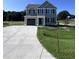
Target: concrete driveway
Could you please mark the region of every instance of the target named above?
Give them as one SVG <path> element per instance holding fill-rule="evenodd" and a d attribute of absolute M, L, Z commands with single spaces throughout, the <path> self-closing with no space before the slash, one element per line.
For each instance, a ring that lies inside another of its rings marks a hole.
<path fill-rule="evenodd" d="M 55 59 L 52 55 L 48 53 L 46 49 L 42 47 L 42 46 L 38 40 L 37 37 L 37 27 L 35 26 L 11 26 L 7 27 L 4 27 L 3 30 L 3 38 L 4 36 L 3 43 L 4 43 L 3 46 L 3 58 L 6 59 Z"/>

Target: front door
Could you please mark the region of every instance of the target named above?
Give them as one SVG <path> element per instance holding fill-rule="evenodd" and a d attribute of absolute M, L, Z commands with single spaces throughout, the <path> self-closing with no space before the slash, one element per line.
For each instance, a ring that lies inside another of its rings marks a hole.
<path fill-rule="evenodd" d="M 43 25 L 43 18 L 39 18 L 39 25 Z"/>

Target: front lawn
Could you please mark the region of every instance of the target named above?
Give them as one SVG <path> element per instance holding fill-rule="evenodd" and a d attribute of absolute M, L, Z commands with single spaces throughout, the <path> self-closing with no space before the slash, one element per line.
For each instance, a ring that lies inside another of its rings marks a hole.
<path fill-rule="evenodd" d="M 53 55 L 58 59 L 75 59 L 75 29 L 73 28 L 65 28 L 61 27 L 57 28 L 52 27 L 54 28 L 50 27 L 38 27 L 38 31 L 37 35 L 39 40 L 46 49 Z"/>

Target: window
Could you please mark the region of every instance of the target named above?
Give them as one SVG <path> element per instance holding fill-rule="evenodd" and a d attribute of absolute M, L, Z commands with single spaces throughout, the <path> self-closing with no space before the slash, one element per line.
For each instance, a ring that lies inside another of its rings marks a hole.
<path fill-rule="evenodd" d="M 50 14 L 50 9 L 45 9 L 45 14 Z"/>
<path fill-rule="evenodd" d="M 28 10 L 30 15 L 31 11 L 31 10 Z"/>
<path fill-rule="evenodd" d="M 51 22 L 51 18 L 49 18 L 49 22 Z"/>
<path fill-rule="evenodd" d="M 35 10 L 33 10 L 34 15 L 35 14 Z"/>
<path fill-rule="evenodd" d="M 39 8 L 39 15 L 41 11 Z"/>
<path fill-rule="evenodd" d="M 48 15 L 50 10 L 48 9 L 47 9 L 47 13 Z"/>
<path fill-rule="evenodd" d="M 53 20 L 55 19 L 51 18 L 51 22 L 53 22 Z"/>
<path fill-rule="evenodd" d="M 28 10 L 30 15 L 31 14 L 33 13 L 33 10 Z"/>
<path fill-rule="evenodd" d="M 55 13 L 55 10 L 53 10 L 53 13 Z"/>
<path fill-rule="evenodd" d="M 51 10 L 51 13 L 56 13 L 56 10 L 52 9 L 54 10 Z"/>
<path fill-rule="evenodd" d="M 31 10 L 31 15 L 34 15 L 35 14 L 35 10 Z"/>
<path fill-rule="evenodd" d="M 47 22 L 51 22 L 51 19 L 49 18 L 47 18 Z"/>
<path fill-rule="evenodd" d="M 47 13 L 47 8 L 45 11 L 46 15 Z"/>
<path fill-rule="evenodd" d="M 49 23 L 51 21 L 49 20 L 51 19 L 47 18 L 48 20 Z"/>
<path fill-rule="evenodd" d="M 38 15 L 40 13 L 38 8 Z"/>
<path fill-rule="evenodd" d="M 46 23 L 50 22 L 49 21 L 49 18 L 46 18 Z"/>
<path fill-rule="evenodd" d="M 43 8 L 42 10 L 42 15 L 43 13 Z"/>
<path fill-rule="evenodd" d="M 43 9 L 38 9 L 38 14 L 43 14 Z"/>
<path fill-rule="evenodd" d="M 51 18 L 51 22 L 55 23 L 55 21 L 56 23 L 55 18 Z"/>

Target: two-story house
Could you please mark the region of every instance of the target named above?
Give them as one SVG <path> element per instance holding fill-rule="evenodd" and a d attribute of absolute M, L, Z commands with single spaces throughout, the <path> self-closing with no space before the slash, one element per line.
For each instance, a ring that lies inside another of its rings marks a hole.
<path fill-rule="evenodd" d="M 42 4 L 28 4 L 26 8 L 26 16 L 24 16 L 24 24 L 27 25 L 56 25 L 57 21 L 56 17 L 57 19 L 56 14 L 56 10 L 57 8 L 53 5 L 47 1 L 46 1 Z"/>

